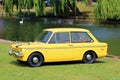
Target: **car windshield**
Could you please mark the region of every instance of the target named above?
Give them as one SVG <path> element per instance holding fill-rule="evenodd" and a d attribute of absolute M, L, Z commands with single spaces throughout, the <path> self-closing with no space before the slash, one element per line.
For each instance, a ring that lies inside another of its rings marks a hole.
<path fill-rule="evenodd" d="M 36 41 L 39 42 L 41 42 L 46 43 L 50 37 L 52 33 L 53 32 L 48 31 L 45 31 L 41 32 Z"/>

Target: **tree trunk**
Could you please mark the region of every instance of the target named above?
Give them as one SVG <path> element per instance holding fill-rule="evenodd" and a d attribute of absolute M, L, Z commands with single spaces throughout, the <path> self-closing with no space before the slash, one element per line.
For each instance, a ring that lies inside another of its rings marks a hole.
<path fill-rule="evenodd" d="M 72 11 L 72 14 L 75 16 L 79 16 L 80 12 L 78 8 L 76 6 L 75 8 L 75 3 L 72 4 L 74 5 L 71 5 L 69 0 L 67 0 L 67 3 L 69 7 Z"/>

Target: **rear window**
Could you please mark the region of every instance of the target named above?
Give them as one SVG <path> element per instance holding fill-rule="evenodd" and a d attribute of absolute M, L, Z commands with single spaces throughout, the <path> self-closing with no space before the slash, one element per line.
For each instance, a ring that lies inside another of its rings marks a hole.
<path fill-rule="evenodd" d="M 87 34 L 89 33 L 83 32 L 73 32 L 71 33 L 72 37 L 72 41 L 73 43 L 86 42 L 93 42 L 92 38 Z"/>

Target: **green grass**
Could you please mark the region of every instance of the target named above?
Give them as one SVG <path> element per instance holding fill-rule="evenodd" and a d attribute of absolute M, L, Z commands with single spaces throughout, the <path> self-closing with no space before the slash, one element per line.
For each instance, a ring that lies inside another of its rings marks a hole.
<path fill-rule="evenodd" d="M 92 6 L 87 5 L 84 3 L 79 2 L 78 1 L 77 6 L 81 12 L 93 12 L 93 10 L 95 3 L 92 4 Z"/>
<path fill-rule="evenodd" d="M 108 43 L 108 53 L 111 55 L 115 55 L 120 56 L 120 52 L 119 43 L 120 38 L 118 37 L 117 39 L 119 40 L 109 40 L 105 41 Z"/>
<path fill-rule="evenodd" d="M 42 65 L 44 66 L 33 68 L 27 66 L 29 65 L 25 64 L 21 64 L 17 62 L 14 58 L 8 55 L 8 52 L 10 48 L 10 43 L 0 43 L 0 80 L 120 80 L 120 60 L 118 60 L 106 57 L 106 58 L 99 59 L 93 64 L 85 64 L 78 62 L 73 62 L 55 63 L 46 63 Z"/>
<path fill-rule="evenodd" d="M 86 16 L 83 17 L 90 18 L 94 18 L 94 7 L 96 3 L 93 2 L 92 5 L 86 5 L 86 4 L 82 2 L 83 3 L 79 2 L 78 1 L 77 6 L 78 8 L 80 12 L 81 12 L 85 15 L 86 13 Z M 82 16 L 83 16 L 83 15 L 82 14 Z"/>

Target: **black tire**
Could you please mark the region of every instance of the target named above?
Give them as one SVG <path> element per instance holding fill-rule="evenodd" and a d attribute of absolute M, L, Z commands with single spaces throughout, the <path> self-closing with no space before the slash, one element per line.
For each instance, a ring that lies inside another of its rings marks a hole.
<path fill-rule="evenodd" d="M 39 53 L 34 53 L 30 55 L 27 61 L 29 65 L 29 66 L 34 67 L 38 67 L 42 65 L 43 61 L 43 56 Z"/>
<path fill-rule="evenodd" d="M 85 63 L 86 63 L 90 64 L 94 62 L 96 58 L 96 56 L 94 52 L 86 52 L 83 57 L 83 60 L 81 60 Z"/>

